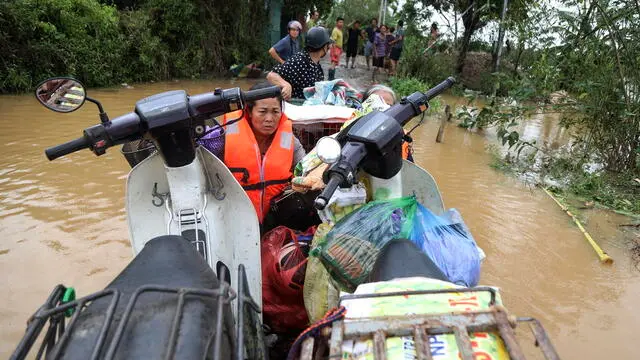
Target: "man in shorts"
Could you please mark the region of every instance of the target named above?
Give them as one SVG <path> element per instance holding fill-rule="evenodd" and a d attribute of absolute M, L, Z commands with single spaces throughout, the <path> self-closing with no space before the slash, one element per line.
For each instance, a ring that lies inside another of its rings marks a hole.
<path fill-rule="evenodd" d="M 357 58 L 359 39 L 364 38 L 360 26 L 360 21 L 356 20 L 353 24 L 348 27 L 347 49 L 346 54 L 346 67 L 349 68 L 349 59 L 351 58 L 352 63 L 351 68 L 353 69 L 355 66 L 356 56 Z"/>
<path fill-rule="evenodd" d="M 370 69 L 371 57 L 373 56 L 374 48 L 374 44 L 375 36 L 378 31 L 378 26 L 377 19 L 372 18 L 369 26 L 364 30 L 364 34 L 366 37 L 365 49 L 364 50 L 366 61 L 368 71 Z"/>
<path fill-rule="evenodd" d="M 342 17 L 338 17 L 336 21 L 336 25 L 332 32 L 331 39 L 334 43 L 332 47 L 330 52 L 331 66 L 328 72 L 328 80 L 330 81 L 335 79 L 335 68 L 338 67 L 342 53 L 343 43 L 343 32 L 344 20 Z"/>

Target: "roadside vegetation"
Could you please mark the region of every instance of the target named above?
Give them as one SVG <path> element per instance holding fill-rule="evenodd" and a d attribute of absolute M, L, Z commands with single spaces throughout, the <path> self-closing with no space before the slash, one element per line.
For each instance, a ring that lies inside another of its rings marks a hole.
<path fill-rule="evenodd" d="M 237 1 L 187 0 L 14 0 L 0 2 L 0 93 L 30 92 L 39 81 L 51 76 L 72 75 L 90 87 L 175 78 L 195 78 L 224 75 L 232 64 L 266 61 L 269 12 L 264 0 L 244 0 L 241 7 Z M 302 16 L 314 7 L 325 10 L 330 6 L 332 0 L 285 0 L 285 8 Z"/>
<path fill-rule="evenodd" d="M 414 0 L 406 2 L 399 15 L 418 20 L 406 30 L 409 31 L 398 76 L 434 83 L 451 74 L 456 74 L 460 82 L 458 92 L 467 96 L 469 102 L 456 110 L 459 126 L 495 134 L 501 147 L 494 151 L 493 167 L 520 176 L 527 181 L 550 187 L 557 193 L 590 203 L 628 213 L 640 214 L 640 70 L 640 47 L 635 39 L 640 38 L 640 8 L 635 0 L 561 1 L 561 7 L 542 1 L 511 2 L 503 22 L 499 16 L 503 1 L 489 1 L 486 6 L 476 6 L 463 0 L 441 1 Z M 570 138 L 560 147 L 523 138 L 518 127 L 531 116 L 545 113 L 559 114 L 560 123 Z M 454 19 L 467 9 L 472 9 L 477 20 L 463 20 L 462 36 L 455 36 L 452 27 L 439 25 L 443 35 L 432 53 L 425 57 L 422 53 L 428 42 L 428 28 L 433 14 L 439 13 Z M 508 41 L 498 54 L 498 41 L 501 32 Z"/>

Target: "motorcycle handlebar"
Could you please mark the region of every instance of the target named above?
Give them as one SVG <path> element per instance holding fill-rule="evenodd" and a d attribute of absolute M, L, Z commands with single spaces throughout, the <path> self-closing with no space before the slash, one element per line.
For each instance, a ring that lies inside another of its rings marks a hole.
<path fill-rule="evenodd" d="M 91 145 L 87 138 L 83 137 L 61 144 L 51 147 L 45 150 L 46 158 L 51 161 L 55 159 L 74 152 L 90 147 Z"/>
<path fill-rule="evenodd" d="M 454 77 L 448 77 L 448 78 L 439 84 L 434 87 L 430 89 L 425 93 L 425 97 L 426 97 L 428 101 L 432 99 L 436 96 L 440 94 L 454 85 L 456 81 Z"/>
<path fill-rule="evenodd" d="M 268 98 L 277 97 L 281 95 L 281 88 L 277 86 L 271 86 L 266 88 L 246 91 L 243 94 L 244 102 L 248 102 Z"/>
<path fill-rule="evenodd" d="M 330 177 L 326 187 L 316 199 L 314 205 L 319 210 L 323 210 L 326 206 L 335 191 L 346 179 L 348 174 L 355 173 L 360 163 L 368 154 L 363 142 L 359 140 L 354 141 L 349 141 L 343 146 L 339 162 L 327 170 Z M 455 78 L 449 77 L 444 81 L 427 91 L 426 93 L 416 92 L 402 99 L 400 103 L 394 105 L 384 112 L 385 115 L 394 119 L 403 126 L 412 119 L 427 110 L 429 101 L 455 84 Z"/>
<path fill-rule="evenodd" d="M 97 155 L 101 155 L 109 147 L 142 137 L 148 126 L 141 124 L 141 120 L 137 113 L 133 112 L 118 117 L 107 123 L 94 126 L 85 130 L 85 136 L 44 150 L 49 161 L 85 148 L 92 148 Z M 266 88 L 246 91 L 241 91 L 237 88 L 191 96 L 189 102 L 191 116 L 217 116 L 229 111 L 230 105 L 234 104 L 241 109 L 244 103 L 267 98 L 277 97 L 281 94 L 281 90 L 277 85 Z"/>
<path fill-rule="evenodd" d="M 338 187 L 343 181 L 343 179 L 341 175 L 337 173 L 333 173 L 329 181 L 326 186 L 318 197 L 314 200 L 314 205 L 317 210 L 323 210 L 327 205 L 329 200 Z"/>

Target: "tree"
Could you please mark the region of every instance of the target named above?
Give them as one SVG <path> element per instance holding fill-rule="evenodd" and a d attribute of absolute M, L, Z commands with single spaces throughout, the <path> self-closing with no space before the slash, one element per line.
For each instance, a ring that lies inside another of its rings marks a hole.
<path fill-rule="evenodd" d="M 456 19 L 460 16 L 463 23 L 464 31 L 457 62 L 456 71 L 460 74 L 463 69 L 466 57 L 472 37 L 476 31 L 482 28 L 491 21 L 499 19 L 504 0 L 410 0 L 409 2 L 420 5 L 424 8 L 432 8 L 440 12 L 454 12 Z M 509 17 L 513 19 L 525 19 L 527 16 L 527 11 L 528 3 L 535 0 L 519 0 L 511 3 L 509 10 Z"/>

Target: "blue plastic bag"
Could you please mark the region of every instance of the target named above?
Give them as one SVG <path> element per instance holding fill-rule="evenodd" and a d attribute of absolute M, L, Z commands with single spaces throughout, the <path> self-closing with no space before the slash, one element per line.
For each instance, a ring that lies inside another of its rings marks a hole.
<path fill-rule="evenodd" d="M 480 251 L 457 211 L 451 210 L 444 216 L 440 217 L 435 215 L 422 205 L 418 204 L 410 239 L 427 254 L 447 277 L 452 282 L 456 284 L 471 287 L 477 285 L 480 275 L 481 256 Z"/>

